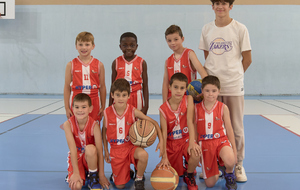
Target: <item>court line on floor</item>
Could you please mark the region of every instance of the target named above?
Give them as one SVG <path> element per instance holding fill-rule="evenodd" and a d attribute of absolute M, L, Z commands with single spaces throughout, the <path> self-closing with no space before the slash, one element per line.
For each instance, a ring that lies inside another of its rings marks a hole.
<path fill-rule="evenodd" d="M 281 109 L 287 111 L 296 115 L 300 115 L 298 113 L 294 112 L 279 106 L 265 101 L 263 100 L 257 100 L 262 102 L 268 104 Z M 275 101 L 277 101 L 276 99 Z"/>
<path fill-rule="evenodd" d="M 65 106 L 62 106 L 45 114 L 43 114 L 37 117 L 26 122 L 16 126 L 5 131 L 1 133 L 0 134 L 1 135 L 2 135 L 13 130 L 18 128 L 22 126 L 38 119 L 47 115 L 51 114 L 51 113 L 56 111 L 64 107 Z M 23 113 L 22 115 L 24 115 Z"/>
<path fill-rule="evenodd" d="M 52 105 L 62 101 L 64 100 L 59 100 L 57 101 L 56 101 L 46 105 L 39 108 L 37 108 L 28 112 L 21 114 L 6 120 L 0 122 L 0 124 L 5 122 L 19 117 L 23 115 L 30 114 L 31 113 L 39 110 Z M 60 106 L 59 110 L 61 108 Z"/>

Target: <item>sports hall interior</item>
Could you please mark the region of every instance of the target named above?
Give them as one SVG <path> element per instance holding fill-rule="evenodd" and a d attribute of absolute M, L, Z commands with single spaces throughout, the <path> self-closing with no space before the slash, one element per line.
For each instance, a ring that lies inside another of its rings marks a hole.
<path fill-rule="evenodd" d="M 111 83 L 111 65 L 113 60 L 122 54 L 119 45 L 120 34 L 129 31 L 134 32 L 138 38 L 137 54 L 147 60 L 150 98 L 149 116 L 159 122 L 158 108 L 162 103 L 161 93 L 164 62 L 172 53 L 165 40 L 164 31 L 172 24 L 180 25 L 185 39 L 183 45 L 194 50 L 201 63 L 205 63 L 203 51 L 198 49 L 202 26 L 214 20 L 214 13 L 209 0 L 170 1 L 166 0 L 147 0 L 142 2 L 135 0 L 122 1 L 70 0 L 15 0 L 15 19 L 0 19 L 0 166 L 0 189 L 15 190 L 55 189 L 59 190 L 70 189 L 64 180 L 67 174 L 67 156 L 68 148 L 64 133 L 59 127 L 66 119 L 63 96 L 64 80 L 66 64 L 78 55 L 75 46 L 75 38 L 81 31 L 89 31 L 95 36 L 95 46 L 92 55 L 104 64 L 106 85 L 108 93 Z M 280 1 L 276 0 L 236 0 L 230 13 L 231 17 L 247 26 L 250 36 L 252 51 L 252 63 L 245 75 L 245 114 L 244 118 L 246 154 L 244 164 L 248 179 L 247 183 L 238 183 L 238 189 L 249 190 L 281 189 L 298 190 L 300 175 L 300 79 L 298 74 L 300 70 L 298 51 L 300 26 L 298 22 L 300 18 L 300 2 L 293 0 Z M 151 173 L 160 160 L 155 150 L 157 142 L 146 149 L 150 156 L 145 175 L 145 189 L 152 189 L 150 181 Z M 225 181 L 222 177 L 213 188 L 206 188 L 203 180 L 198 178 L 202 167 L 197 167 L 198 174 L 196 180 L 199 189 L 207 189 L 218 190 L 225 189 Z M 108 179 L 111 173 L 111 166 L 105 162 L 105 174 Z M 187 189 L 181 177 L 177 189 Z M 126 185 L 125 189 L 134 189 L 133 179 Z M 109 189 L 117 189 L 112 184 Z"/>

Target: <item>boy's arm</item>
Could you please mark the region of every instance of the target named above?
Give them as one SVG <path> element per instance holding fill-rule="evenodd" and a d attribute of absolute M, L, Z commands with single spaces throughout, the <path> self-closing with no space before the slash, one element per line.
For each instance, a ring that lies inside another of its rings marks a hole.
<path fill-rule="evenodd" d="M 106 93 L 105 76 L 105 70 L 104 66 L 102 62 L 100 62 L 100 71 L 99 75 L 100 87 L 99 91 L 100 93 L 100 98 L 101 106 L 99 111 L 100 119 L 101 120 L 103 116 L 103 112 L 105 108 L 106 104 Z"/>
<path fill-rule="evenodd" d="M 223 117 L 224 122 L 227 136 L 229 141 L 230 141 L 231 144 L 233 149 L 236 161 L 237 163 L 237 152 L 236 147 L 234 134 L 233 129 L 231 123 L 229 111 L 228 107 L 224 104 Z"/>
<path fill-rule="evenodd" d="M 77 150 L 75 142 L 71 128 L 69 121 L 66 121 L 64 124 L 64 129 L 67 142 L 70 152 L 71 163 L 73 168 L 73 174 L 70 179 L 69 182 L 69 186 L 71 187 L 75 185 L 78 181 L 82 183 L 83 183 L 83 181 L 80 176 L 79 168 L 78 167 L 78 163 L 77 158 L 78 160 L 77 154 Z"/>
<path fill-rule="evenodd" d="M 165 62 L 164 73 L 163 80 L 162 91 L 163 103 L 167 100 L 168 96 L 169 83 L 168 79 L 167 66 L 167 61 Z"/>
<path fill-rule="evenodd" d="M 196 133 L 194 123 L 194 100 L 192 96 L 190 95 L 187 96 L 188 100 L 187 111 L 187 122 L 189 133 L 189 144 L 188 153 L 191 154 L 191 152 L 189 151 L 193 150 L 197 156 L 200 155 L 201 155 L 201 150 L 200 146 L 196 143 Z"/>
<path fill-rule="evenodd" d="M 144 102 L 144 106 L 141 111 L 146 115 L 148 110 L 149 104 L 149 98 L 148 81 L 147 68 L 147 64 L 144 60 L 143 62 L 143 67 L 142 65 L 143 69 L 142 73 L 143 85 L 143 94 Z"/>
<path fill-rule="evenodd" d="M 159 167 L 162 167 L 167 166 L 167 168 L 170 164 L 168 159 L 166 150 L 167 138 L 167 124 L 166 120 L 160 110 L 160 122 L 162 134 L 163 140 L 163 146 L 164 150 L 161 161 L 159 164 Z"/>
<path fill-rule="evenodd" d="M 197 70 L 200 75 L 202 79 L 207 76 L 207 73 L 202 65 L 198 59 L 194 51 L 190 51 L 189 56 L 189 58 L 191 62 L 193 67 Z"/>
<path fill-rule="evenodd" d="M 108 148 L 108 144 L 106 136 L 106 130 L 107 132 L 106 124 L 106 120 L 105 116 L 103 120 L 102 133 L 102 138 L 103 142 L 104 150 L 105 155 L 104 158 L 107 163 L 110 163 L 109 154 Z"/>
<path fill-rule="evenodd" d="M 114 60 L 112 64 L 112 69 L 111 82 L 111 86 L 113 83 L 116 79 L 117 74 L 116 67 L 116 61 Z M 111 96 L 111 89 L 110 87 L 109 100 L 109 105 L 110 107 L 113 103 L 113 100 Z"/>
<path fill-rule="evenodd" d="M 65 76 L 64 93 L 64 104 L 66 112 L 66 115 L 68 119 L 73 115 L 70 107 L 70 101 L 71 87 L 70 85 L 72 81 L 72 76 L 71 71 L 72 63 L 70 62 L 68 62 L 66 68 L 65 72 Z"/>
<path fill-rule="evenodd" d="M 153 123 L 155 126 L 159 140 L 159 142 L 156 149 L 156 153 L 157 152 L 159 148 L 160 150 L 159 158 L 160 157 L 162 156 L 164 152 L 163 145 L 163 139 L 162 135 L 161 130 L 157 122 L 151 118 L 143 114 L 140 110 L 136 109 L 134 109 L 134 111 L 135 117 L 136 117 L 142 120 L 147 120 Z"/>
<path fill-rule="evenodd" d="M 105 176 L 104 171 L 104 165 L 103 152 L 102 139 L 101 135 L 100 126 L 97 124 L 95 124 L 94 129 L 94 135 L 95 143 L 97 151 L 98 157 L 98 161 L 99 167 L 98 165 L 99 174 L 100 184 L 107 189 L 109 189 L 109 187 L 108 187 L 110 184 Z"/>
<path fill-rule="evenodd" d="M 252 62 L 252 59 L 251 50 L 247 51 L 243 51 L 242 54 L 243 60 L 242 58 L 242 63 L 243 67 L 245 73 L 246 71 Z"/>

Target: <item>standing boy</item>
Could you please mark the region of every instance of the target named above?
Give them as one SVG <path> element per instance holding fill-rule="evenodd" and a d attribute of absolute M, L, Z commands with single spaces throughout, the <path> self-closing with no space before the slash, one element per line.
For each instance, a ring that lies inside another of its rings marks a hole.
<path fill-rule="evenodd" d="M 171 25 L 165 32 L 165 37 L 169 47 L 174 53 L 165 61 L 164 75 L 163 82 L 162 90 L 163 102 L 164 102 L 171 97 L 171 93 L 169 89 L 169 82 L 172 75 L 179 72 L 185 74 L 188 79 L 188 83 L 189 83 L 197 78 L 197 70 L 200 75 L 202 79 L 208 74 L 206 72 L 193 50 L 183 47 L 183 43 L 184 39 L 183 34 L 180 27 L 175 25 Z"/>
<path fill-rule="evenodd" d="M 188 99 L 194 99 L 190 96 L 185 95 L 188 83 L 188 78 L 182 73 L 175 73 L 171 78 L 169 88 L 171 92 L 171 97 L 160 106 L 160 120 L 164 142 L 164 146 L 165 152 L 161 160 L 160 166 L 162 167 L 170 165 L 176 170 L 179 176 L 184 175 L 184 181 L 187 185 L 189 190 L 197 190 L 198 188 L 195 181 L 194 175 L 194 171 L 199 162 L 201 151 L 200 153 L 200 148 L 196 149 L 188 149 L 189 145 L 195 146 L 195 132 L 194 128 L 188 128 L 187 121 L 187 110 L 190 105 L 188 103 Z M 183 166 L 183 156 L 188 163 L 185 164 L 185 169 Z"/>
<path fill-rule="evenodd" d="M 202 80 L 202 87 L 203 101 L 196 105 L 194 110 L 193 100 L 188 100 L 191 105 L 188 110 L 188 124 L 189 128 L 194 128 L 194 121 L 196 122 L 198 138 L 197 139 L 202 151 L 202 171 L 206 186 L 210 188 L 214 186 L 218 180 L 219 176 L 219 172 L 218 163 L 225 166 L 224 176 L 226 180 L 226 186 L 229 190 L 233 190 L 237 189 L 236 178 L 233 172 L 237 157 L 234 135 L 230 119 L 229 110 L 227 106 L 217 100 L 220 90 L 220 82 L 217 77 L 209 75 Z M 194 120 L 191 113 L 195 113 L 195 120 Z"/>
<path fill-rule="evenodd" d="M 118 189 L 123 189 L 125 185 L 130 179 L 130 163 L 134 164 L 137 171 L 134 185 L 136 190 L 145 190 L 144 186 L 143 175 L 147 166 L 148 158 L 148 153 L 143 148 L 135 146 L 131 143 L 129 136 L 129 130 L 131 126 L 135 121 L 135 118 L 151 121 L 155 125 L 158 135 L 159 141 L 156 150 L 160 149 L 160 156 L 164 152 L 163 147 L 162 135 L 158 123 L 130 104 L 127 103 L 130 96 L 130 85 L 126 79 L 120 78 L 113 82 L 111 89 L 111 95 L 114 100 L 114 104 L 105 109 L 102 129 L 105 155 L 105 161 L 111 164 L 113 175 L 113 181 Z M 109 154 L 108 147 L 108 141 L 111 147 Z"/>
<path fill-rule="evenodd" d="M 89 115 L 100 124 L 103 115 L 102 112 L 104 111 L 106 99 L 105 73 L 104 66 L 100 61 L 91 56 L 91 52 L 95 46 L 94 42 L 94 38 L 92 34 L 88 32 L 82 32 L 77 35 L 75 43 L 79 56 L 71 61 L 67 64 L 65 74 L 64 97 L 64 102 L 67 118 L 70 118 L 73 114 L 71 106 L 74 97 L 79 93 L 84 93 L 89 95 L 92 101 L 93 110 Z"/>
<path fill-rule="evenodd" d="M 211 0 L 213 9 L 215 13 L 215 20 L 207 24 L 203 27 L 200 42 L 199 49 L 204 50 L 204 55 L 206 60 L 204 67 L 209 75 L 213 75 L 218 77 L 221 83 L 221 90 L 218 100 L 226 104 L 230 110 L 232 125 L 234 132 L 237 149 L 237 156 L 238 162 L 236 166 L 235 171 L 237 182 L 247 182 L 247 177 L 243 166 L 243 162 L 245 154 L 244 125 L 243 127 L 244 105 L 244 73 L 248 68 L 252 62 L 251 55 L 251 49 L 248 31 L 244 25 L 236 21 L 230 17 L 229 13 L 232 9 L 234 0 Z"/>
<path fill-rule="evenodd" d="M 123 55 L 114 60 L 112 64 L 112 84 L 116 79 L 123 78 L 127 80 L 130 84 L 130 97 L 128 103 L 140 110 L 146 115 L 148 110 L 149 96 L 148 86 L 147 65 L 145 60 L 135 54 L 138 46 L 137 41 L 137 37 L 134 33 L 130 32 L 126 32 L 121 35 L 120 40 L 120 44 L 119 46 L 123 53 Z M 109 105 L 112 105 L 113 99 L 110 95 Z"/>
<path fill-rule="evenodd" d="M 85 183 L 86 178 L 86 174 L 88 171 L 88 179 L 87 179 L 89 188 L 93 190 L 101 190 L 103 186 L 108 189 L 109 183 L 104 174 L 104 167 L 103 154 L 102 141 L 100 127 L 96 121 L 89 116 L 93 109 L 90 98 L 87 94 L 79 93 L 74 97 L 73 102 L 73 115 L 63 124 L 66 138 L 69 147 L 68 166 L 68 175 L 67 182 L 69 183 L 69 187 L 73 190 L 80 190 Z M 100 183 L 98 182 L 100 177 Z"/>

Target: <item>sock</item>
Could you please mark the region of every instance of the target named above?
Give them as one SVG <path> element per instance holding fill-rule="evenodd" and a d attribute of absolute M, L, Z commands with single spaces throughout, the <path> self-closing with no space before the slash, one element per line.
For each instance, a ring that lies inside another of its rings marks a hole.
<path fill-rule="evenodd" d="M 143 176 L 140 176 L 136 175 L 135 181 L 138 181 L 143 179 Z"/>
<path fill-rule="evenodd" d="M 93 173 L 97 172 L 97 169 L 93 170 L 89 169 L 89 173 Z"/>
<path fill-rule="evenodd" d="M 187 176 L 190 177 L 194 177 L 194 173 L 187 173 Z"/>

